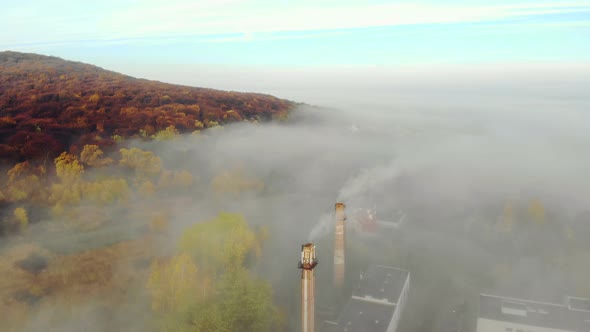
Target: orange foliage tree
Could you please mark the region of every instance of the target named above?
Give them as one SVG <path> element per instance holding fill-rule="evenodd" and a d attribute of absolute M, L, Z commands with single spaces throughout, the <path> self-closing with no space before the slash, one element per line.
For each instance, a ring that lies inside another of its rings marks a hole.
<path fill-rule="evenodd" d="M 80 161 L 85 164 L 92 167 L 103 167 L 112 164 L 113 160 L 110 158 L 103 158 L 103 152 L 98 145 L 89 144 L 84 146 L 83 150 L 80 156 Z"/>

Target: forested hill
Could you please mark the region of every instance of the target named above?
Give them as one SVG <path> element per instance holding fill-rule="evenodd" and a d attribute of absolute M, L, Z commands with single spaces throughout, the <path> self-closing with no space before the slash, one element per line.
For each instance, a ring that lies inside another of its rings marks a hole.
<path fill-rule="evenodd" d="M 0 159 L 5 163 L 38 159 L 51 160 L 63 151 L 78 153 L 85 144 L 94 144 L 104 147 L 112 145 L 119 139 L 136 136 L 146 139 L 171 132 L 191 132 L 226 123 L 240 121 L 263 121 L 284 117 L 295 104 L 269 95 L 231 92 L 169 84 L 131 77 L 84 63 L 68 61 L 55 57 L 7 51 L 0 53 Z"/>

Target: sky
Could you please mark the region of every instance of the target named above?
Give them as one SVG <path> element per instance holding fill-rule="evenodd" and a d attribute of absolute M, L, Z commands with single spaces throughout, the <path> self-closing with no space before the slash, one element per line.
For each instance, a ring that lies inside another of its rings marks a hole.
<path fill-rule="evenodd" d="M 145 0 L 107 0 L 94 2 L 62 0 L 51 1 L 39 0 L 3 1 L 0 16 L 0 49 L 53 55 L 115 69 L 127 66 L 193 65 L 271 66 L 278 67 L 383 66 L 501 63 L 590 63 L 590 1 L 564 0 L 533 1 L 433 0 L 416 1 L 342 0 L 335 1 L 241 0 L 200 1 L 174 0 L 165 1 Z"/>

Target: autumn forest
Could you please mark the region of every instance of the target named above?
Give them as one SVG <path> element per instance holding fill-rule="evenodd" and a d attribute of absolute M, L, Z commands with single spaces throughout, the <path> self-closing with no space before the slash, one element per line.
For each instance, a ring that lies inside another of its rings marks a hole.
<path fill-rule="evenodd" d="M 171 132 L 189 133 L 227 123 L 241 121 L 264 121 L 285 117 L 288 111 L 295 104 L 268 95 L 225 92 L 209 89 L 174 85 L 134 78 L 85 64 L 52 57 L 6 51 L 0 53 L 0 157 L 3 162 L 19 162 L 37 159 L 48 161 L 66 151 L 79 154 L 86 144 L 95 144 L 102 148 L 112 146 L 119 140 L 131 137 L 156 138 L 167 135 L 166 131 Z"/>
<path fill-rule="evenodd" d="M 1 218 L 0 223 L 0 311 L 3 317 L 0 327 L 3 332 L 40 329 L 32 319 L 43 313 L 51 318 L 40 325 L 75 319 L 78 307 L 92 302 L 92 314 L 107 315 L 100 329 L 117 330 L 125 326 L 129 329 L 175 331 L 277 331 L 286 326 L 273 302 L 270 285 L 249 271 L 261 255 L 268 232 L 264 227 L 251 228 L 242 215 L 222 212 L 193 226 L 171 231 L 170 221 L 178 204 L 190 205 L 203 190 L 220 201 L 250 191 L 259 192 L 264 189 L 264 182 L 246 175 L 239 164 L 229 165 L 203 184 L 199 175 L 173 165 L 169 169 L 155 152 L 137 145 L 171 141 L 185 133 L 205 142 L 209 131 L 222 130 L 224 125 L 234 122 L 262 123 L 271 120 L 285 120 L 294 103 L 267 95 L 217 91 L 137 79 L 92 66 L 52 57 L 3 51 L 0 55 L 0 160 L 4 168 L 0 193 Z M 119 321 L 115 314 L 122 310 L 149 315 L 133 322 Z M 166 250 L 154 243 L 165 243 Z"/>

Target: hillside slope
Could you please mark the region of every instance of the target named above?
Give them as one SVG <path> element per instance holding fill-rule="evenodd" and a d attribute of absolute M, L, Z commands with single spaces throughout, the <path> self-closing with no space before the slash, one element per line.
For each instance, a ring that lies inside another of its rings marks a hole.
<path fill-rule="evenodd" d="M 79 152 L 83 144 L 113 145 L 116 139 L 135 136 L 148 137 L 171 126 L 180 132 L 189 132 L 231 122 L 247 120 L 265 121 L 275 118 L 283 118 L 294 105 L 292 102 L 261 94 L 229 92 L 169 84 L 135 78 L 83 63 L 68 61 L 55 57 L 7 51 L 0 53 L 0 160 L 6 163 L 37 159 L 49 160 L 64 151 Z"/>

